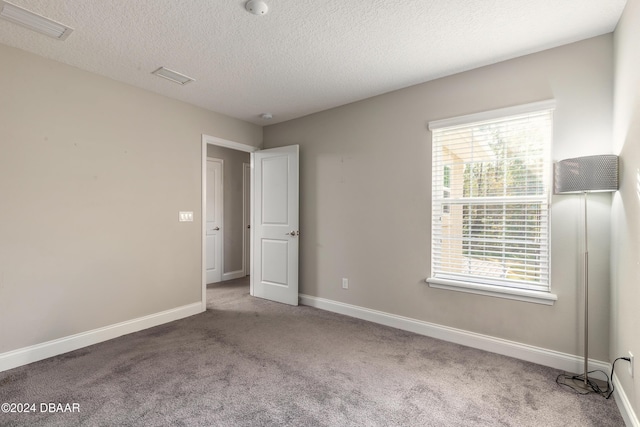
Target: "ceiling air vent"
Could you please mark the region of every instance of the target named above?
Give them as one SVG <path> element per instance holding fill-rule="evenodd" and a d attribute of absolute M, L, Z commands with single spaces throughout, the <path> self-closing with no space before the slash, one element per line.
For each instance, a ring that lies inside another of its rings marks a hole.
<path fill-rule="evenodd" d="M 179 84 L 184 85 L 191 82 L 196 80 L 187 76 L 174 71 L 168 69 L 164 67 L 161 67 L 151 73 L 172 81 Z"/>
<path fill-rule="evenodd" d="M 65 40 L 74 29 L 17 6 L 2 0 L 0 0 L 0 18 L 7 20 L 25 27 L 32 30 L 60 40 Z"/>

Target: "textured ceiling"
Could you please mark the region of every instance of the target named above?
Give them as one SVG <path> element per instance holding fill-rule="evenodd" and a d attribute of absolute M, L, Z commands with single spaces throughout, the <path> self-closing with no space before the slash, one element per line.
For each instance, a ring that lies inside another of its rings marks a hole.
<path fill-rule="evenodd" d="M 268 0 L 269 14 L 262 16 L 252 15 L 244 10 L 244 1 L 232 0 L 9 0 L 15 4 L 75 28 L 66 41 L 55 40 L 0 19 L 0 42 L 214 111 L 262 125 L 275 123 L 459 72 L 613 31 L 627 0 Z M 182 86 L 149 74 L 160 66 L 164 66 L 195 78 L 196 82 Z M 273 113 L 274 119 L 268 122 L 259 118 L 262 112 Z"/>

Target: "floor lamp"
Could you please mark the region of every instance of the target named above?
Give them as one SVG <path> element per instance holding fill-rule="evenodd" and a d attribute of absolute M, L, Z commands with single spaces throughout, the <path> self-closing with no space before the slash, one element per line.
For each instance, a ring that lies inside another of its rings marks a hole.
<path fill-rule="evenodd" d="M 580 193 L 584 195 L 584 274 L 583 278 L 584 292 L 584 371 L 583 375 L 573 376 L 564 376 L 565 385 L 573 386 L 566 381 L 571 380 L 574 386 L 586 392 L 600 391 L 599 387 L 589 379 L 588 373 L 588 254 L 587 207 L 587 193 L 596 192 L 613 192 L 618 190 L 618 157 L 614 155 L 597 155 L 567 159 L 557 162 L 554 169 L 554 194 L 563 194 Z"/>

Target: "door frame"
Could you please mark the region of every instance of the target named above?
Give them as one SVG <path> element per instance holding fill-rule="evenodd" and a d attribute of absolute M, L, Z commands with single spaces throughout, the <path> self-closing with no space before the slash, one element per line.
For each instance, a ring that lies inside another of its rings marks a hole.
<path fill-rule="evenodd" d="M 251 246 L 250 242 L 251 236 L 251 231 L 250 226 L 252 218 L 251 205 L 251 199 L 252 201 L 251 192 L 251 163 L 243 163 L 243 272 L 244 276 L 250 275 L 250 258 Z M 247 169 L 248 171 L 248 178 L 247 175 Z"/>
<path fill-rule="evenodd" d="M 261 149 L 257 147 L 208 135 L 202 133 L 201 154 L 201 186 L 202 190 L 201 207 L 201 245 L 202 249 L 201 268 L 201 272 L 202 292 L 201 297 L 202 311 L 206 311 L 206 220 L 206 180 L 207 158 L 207 145 L 213 145 L 220 146 L 240 151 L 252 153 Z M 253 218 L 253 204 L 251 204 L 250 209 L 251 210 L 250 217 Z M 252 194 L 254 189 L 250 183 L 250 190 Z M 251 246 L 253 243 L 253 236 L 251 232 Z M 253 176 L 253 169 L 251 173 Z"/>

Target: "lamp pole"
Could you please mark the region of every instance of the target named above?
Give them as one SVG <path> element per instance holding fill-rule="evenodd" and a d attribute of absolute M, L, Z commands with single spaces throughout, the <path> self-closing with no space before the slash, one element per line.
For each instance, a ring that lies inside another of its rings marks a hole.
<path fill-rule="evenodd" d="M 584 264 L 584 341 L 584 385 L 585 389 L 589 389 L 588 378 L 588 242 L 587 219 L 587 192 L 583 192 L 584 198 L 584 237 L 585 241 Z"/>

